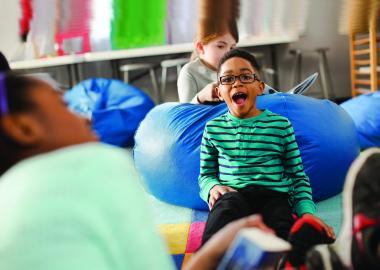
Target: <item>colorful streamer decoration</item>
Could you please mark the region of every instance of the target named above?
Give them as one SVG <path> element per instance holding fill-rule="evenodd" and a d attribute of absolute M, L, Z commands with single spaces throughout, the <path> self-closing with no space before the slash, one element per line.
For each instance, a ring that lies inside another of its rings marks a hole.
<path fill-rule="evenodd" d="M 129 0 L 114 0 L 113 4 L 114 16 L 112 23 L 112 45 L 113 49 L 118 49 L 140 47 L 144 47 L 154 45 L 161 45 L 165 43 L 165 30 L 166 8 L 166 0 L 147 0 L 143 1 Z"/>
<path fill-rule="evenodd" d="M 33 16 L 31 0 L 20 0 L 21 12 L 22 15 L 19 21 L 20 31 L 19 29 L 19 34 L 22 41 L 25 42 L 30 29 L 30 22 Z"/>
<path fill-rule="evenodd" d="M 56 43 L 58 46 L 58 55 L 91 52 L 90 35 L 90 30 L 91 8 L 92 0 L 83 0 L 79 1 L 73 0 L 67 0 L 63 1 L 60 1 L 60 23 L 56 35 Z"/>
<path fill-rule="evenodd" d="M 239 25 L 239 35 L 243 38 L 289 34 L 301 34 L 305 29 L 308 10 L 310 0 L 287 0 L 285 5 L 283 0 L 146 0 L 142 1 L 132 0 L 56 0 L 52 1 L 42 0 L 19 0 L 22 15 L 19 22 L 21 39 L 26 42 L 27 54 L 27 59 L 98 51 L 108 51 L 114 49 L 122 49 L 191 42 L 195 40 L 196 33 L 200 39 L 209 37 L 211 33 L 225 32 L 226 28 L 235 30 Z"/>

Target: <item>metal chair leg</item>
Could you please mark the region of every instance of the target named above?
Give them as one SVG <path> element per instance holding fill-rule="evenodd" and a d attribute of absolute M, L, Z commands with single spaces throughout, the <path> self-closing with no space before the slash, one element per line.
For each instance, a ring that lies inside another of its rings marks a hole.
<path fill-rule="evenodd" d="M 124 71 L 123 75 L 124 81 L 125 83 L 129 83 L 129 72 L 128 71 Z"/>
<path fill-rule="evenodd" d="M 181 65 L 178 65 L 176 66 L 177 70 L 177 79 L 179 75 L 182 67 Z"/>
<path fill-rule="evenodd" d="M 326 54 L 327 48 L 319 48 L 321 49 L 316 49 L 317 52 L 319 57 L 319 70 L 321 77 L 322 87 L 324 98 L 328 99 L 331 98 L 335 98 L 335 95 L 333 91 L 331 76 L 329 68 Z"/>
<path fill-rule="evenodd" d="M 74 86 L 73 73 L 73 69 L 72 65 L 67 65 L 68 77 L 68 84 L 69 88 L 72 88 Z"/>
<path fill-rule="evenodd" d="M 166 83 L 167 73 L 167 69 L 166 67 L 162 67 L 161 85 L 161 96 L 164 100 L 165 99 L 166 93 Z"/>
<path fill-rule="evenodd" d="M 155 73 L 153 68 L 149 69 L 149 71 L 150 75 L 153 88 L 153 89 L 155 93 L 157 102 L 160 103 L 161 101 L 161 97 L 160 92 L 158 87 Z"/>
<path fill-rule="evenodd" d="M 290 50 L 290 53 L 295 56 L 294 73 L 293 78 L 292 85 L 296 85 L 297 84 L 301 81 L 302 63 L 302 53 L 300 49 L 296 49 L 294 50 Z"/>

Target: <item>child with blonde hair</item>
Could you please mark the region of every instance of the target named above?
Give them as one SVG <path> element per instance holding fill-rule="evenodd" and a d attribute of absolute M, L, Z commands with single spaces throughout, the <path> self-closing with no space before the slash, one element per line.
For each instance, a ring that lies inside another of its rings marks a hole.
<path fill-rule="evenodd" d="M 178 88 L 179 102 L 203 103 L 219 101 L 215 88 L 217 80 L 217 76 L 216 72 L 220 60 L 225 53 L 235 47 L 239 39 L 238 30 L 236 20 L 238 16 L 239 0 L 205 0 L 201 2 L 197 34 L 195 45 L 195 50 L 192 57 L 192 60 L 183 67 L 179 75 L 177 84 Z"/>

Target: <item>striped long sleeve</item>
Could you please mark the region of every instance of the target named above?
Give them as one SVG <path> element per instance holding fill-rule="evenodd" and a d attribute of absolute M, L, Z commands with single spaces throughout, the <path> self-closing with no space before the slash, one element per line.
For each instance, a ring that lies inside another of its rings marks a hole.
<path fill-rule="evenodd" d="M 258 116 L 246 119 L 239 119 L 228 113 L 208 122 L 204 131 L 201 148 L 201 161 L 199 181 L 201 198 L 207 202 L 210 190 L 213 186 L 218 184 L 238 189 L 253 185 L 263 186 L 276 191 L 288 193 L 293 210 L 298 215 L 315 212 L 315 206 L 312 200 L 310 182 L 303 169 L 302 161 L 291 123 L 284 117 L 265 110 Z"/>
<path fill-rule="evenodd" d="M 306 213 L 315 213 L 316 209 L 314 202 L 312 200 L 312 192 L 308 176 L 306 174 L 303 167 L 302 160 L 298 145 L 296 141 L 294 131 L 289 121 L 289 127 L 285 130 L 284 139 L 284 156 L 283 161 L 285 170 L 285 174 L 292 180 L 292 188 L 290 192 L 290 197 L 291 203 L 293 207 L 293 211 L 299 216 Z"/>
<path fill-rule="evenodd" d="M 211 188 L 216 185 L 220 185 L 220 182 L 218 180 L 219 175 L 218 170 L 219 172 L 218 159 L 218 152 L 216 148 L 212 144 L 207 134 L 206 129 L 203 134 L 201 146 L 200 170 L 199 183 L 201 191 L 200 195 L 202 199 L 208 202 L 208 198 Z"/>

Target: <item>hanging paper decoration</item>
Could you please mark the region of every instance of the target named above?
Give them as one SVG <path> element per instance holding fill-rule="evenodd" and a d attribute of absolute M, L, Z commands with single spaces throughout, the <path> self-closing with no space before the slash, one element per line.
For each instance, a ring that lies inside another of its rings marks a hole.
<path fill-rule="evenodd" d="M 55 48 L 55 40 L 57 13 L 57 7 L 55 1 L 38 0 L 32 0 L 31 3 L 31 8 L 33 11 L 33 16 L 30 22 L 30 30 L 27 37 L 26 47 L 25 58 L 37 58 L 56 55 Z"/>
<path fill-rule="evenodd" d="M 33 14 L 32 11 L 32 7 L 31 0 L 20 0 L 21 13 L 22 15 L 19 21 L 20 30 L 19 33 L 20 37 L 23 42 L 25 42 L 27 38 L 27 34 L 29 33 L 30 27 L 30 22 L 32 18 Z"/>
<path fill-rule="evenodd" d="M 194 42 L 196 31 L 196 25 L 198 17 L 199 1 L 201 0 L 184 0 L 180 1 L 176 0 L 167 0 L 166 35 L 167 43 L 171 44 L 182 43 Z"/>
<path fill-rule="evenodd" d="M 22 16 L 19 22 L 21 39 L 26 40 L 24 59 L 97 51 L 108 51 L 114 49 L 134 48 L 177 43 L 184 43 L 211 38 L 210 34 L 220 33 L 226 31 L 237 32 L 237 19 L 239 27 L 239 36 L 244 39 L 254 36 L 293 35 L 299 35 L 305 30 L 308 10 L 310 0 L 235 0 L 147 0 L 141 1 L 131 0 L 20 0 L 21 12 Z"/>
<path fill-rule="evenodd" d="M 91 8 L 90 29 L 90 37 L 91 47 L 92 51 L 107 51 L 111 50 L 111 23 L 113 15 L 112 0 L 92 0 Z"/>
<path fill-rule="evenodd" d="M 115 49 L 142 47 L 153 45 L 161 45 L 165 43 L 165 29 L 166 7 L 166 0 L 147 0 L 143 1 L 129 0 L 114 0 L 113 6 L 114 12 L 114 16 L 112 24 L 112 47 Z"/>
<path fill-rule="evenodd" d="M 77 53 L 83 53 L 91 51 L 90 39 L 90 29 L 91 7 L 92 0 L 83 0 L 79 1 L 73 0 L 67 0 L 63 1 L 59 1 L 60 15 L 59 26 L 57 30 L 56 39 L 58 46 L 58 55 Z"/>
<path fill-rule="evenodd" d="M 299 35 L 305 32 L 310 0 L 289 0 L 285 1 L 281 0 L 241 0 L 241 15 L 238 23 L 240 38 L 248 38 L 254 36 L 292 35 Z"/>

